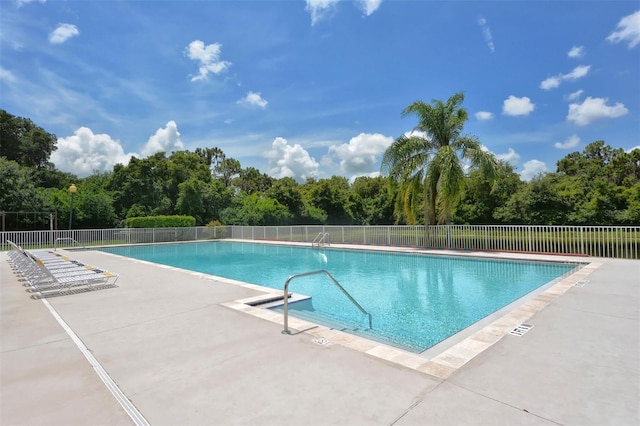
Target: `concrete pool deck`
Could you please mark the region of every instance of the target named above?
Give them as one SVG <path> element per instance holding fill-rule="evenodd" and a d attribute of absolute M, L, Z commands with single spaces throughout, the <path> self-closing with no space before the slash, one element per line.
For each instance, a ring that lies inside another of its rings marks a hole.
<path fill-rule="evenodd" d="M 136 410 L 152 425 L 314 425 L 343 424 L 348 425 L 511 424 L 638 425 L 640 416 L 640 261 L 594 258 L 499 254 L 507 257 L 581 261 L 591 263 L 508 314 L 495 319 L 441 351 L 416 355 L 318 327 L 289 336 L 281 334 L 283 316 L 237 302 L 258 297 L 273 290 L 240 285 L 231 281 L 93 251 L 71 252 L 68 256 L 120 274 L 117 288 L 33 301 L 7 263 L 7 253 L 0 253 L 0 425 L 105 425 L 134 424 L 133 420 L 96 373 L 104 370 Z M 100 368 L 93 366 L 48 307 L 75 333 Z M 535 326 L 520 337 L 504 333 L 521 321 Z M 291 328 L 306 330 L 308 325 L 290 319 Z M 464 255 L 494 256 L 499 255 L 475 252 Z"/>

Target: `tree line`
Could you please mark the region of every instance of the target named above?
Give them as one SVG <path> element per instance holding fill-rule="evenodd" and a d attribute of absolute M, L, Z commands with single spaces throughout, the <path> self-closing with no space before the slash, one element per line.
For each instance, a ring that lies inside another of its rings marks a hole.
<path fill-rule="evenodd" d="M 56 148 L 57 137 L 25 118 L 0 110 L 0 211 L 25 213 L 5 216 L 6 230 L 48 229 L 48 215 L 25 212 L 56 212 L 58 228 L 107 228 L 124 226 L 125 218 L 152 215 L 186 215 L 195 217 L 197 224 L 256 225 L 326 224 L 365 225 L 455 223 L 460 224 L 634 225 L 640 224 L 640 148 L 629 152 L 608 146 L 604 141 L 596 141 L 558 161 L 556 171 L 540 175 L 525 183 L 508 163 L 498 161 L 481 149 L 479 141 L 461 134 L 467 115 L 461 105 L 463 97 L 458 93 L 445 102 L 413 103 L 403 114 L 418 116 L 418 125 L 412 135 L 399 137 L 383 156 L 383 175 L 376 177 L 358 177 L 352 182 L 341 176 L 322 179 L 308 179 L 302 184 L 289 177 L 276 179 L 225 155 L 219 148 L 199 148 L 194 151 L 160 152 L 145 158 L 133 157 L 127 165 L 117 164 L 110 172 L 96 172 L 84 178 L 57 170 L 48 158 Z M 70 220 L 72 197 L 68 187 L 74 183 L 78 191 L 73 196 L 73 216 Z"/>

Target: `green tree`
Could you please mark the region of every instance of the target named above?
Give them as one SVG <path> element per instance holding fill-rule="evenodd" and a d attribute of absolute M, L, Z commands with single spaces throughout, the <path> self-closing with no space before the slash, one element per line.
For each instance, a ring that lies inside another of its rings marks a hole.
<path fill-rule="evenodd" d="M 106 188 L 110 178 L 110 173 L 96 173 L 84 179 L 73 182 L 78 190 L 74 195 L 72 226 L 74 229 L 111 228 L 117 225 L 118 220 L 114 209 L 112 196 Z M 40 193 L 47 209 L 54 210 L 58 213 L 58 226 L 63 229 L 68 229 L 71 205 L 71 195 L 69 191 L 70 182 L 59 188 L 40 188 Z"/>
<path fill-rule="evenodd" d="M 620 223 L 625 224 L 632 225 L 636 225 L 640 224 L 640 182 L 638 182 L 626 190 L 624 196 L 627 202 L 627 206 L 624 210 L 620 212 L 619 219 Z"/>
<path fill-rule="evenodd" d="M 409 222 L 415 221 L 418 196 L 416 192 L 424 191 L 424 210 L 425 224 L 449 223 L 452 212 L 460 199 L 464 185 L 466 163 L 471 170 L 478 168 L 482 169 L 487 177 L 492 179 L 496 173 L 497 161 L 493 155 L 484 150 L 476 138 L 462 135 L 463 126 L 468 117 L 467 111 L 461 105 L 465 96 L 461 93 L 456 93 L 445 102 L 433 100 L 431 105 L 421 101 L 414 102 L 403 111 L 402 116 L 413 114 L 417 116 L 418 122 L 411 135 L 400 136 L 385 152 L 382 161 L 382 171 L 389 174 L 390 178 L 399 184 L 399 194 L 397 207 L 401 207 Z"/>
<path fill-rule="evenodd" d="M 496 175 L 496 179 L 492 181 L 485 176 L 482 170 L 473 170 L 469 175 L 465 182 L 465 187 L 461 199 L 454 212 L 454 219 L 456 223 L 473 224 L 490 224 L 499 223 L 498 219 L 493 215 L 496 209 L 506 204 L 512 195 L 520 190 L 524 184 L 517 173 L 515 173 L 513 167 L 507 163 L 499 161 L 498 166 L 499 171 Z"/>
<path fill-rule="evenodd" d="M 208 223 L 212 220 L 219 219 L 222 210 L 230 206 L 232 198 L 231 192 L 219 181 L 213 181 L 207 182 L 195 178 L 191 178 L 179 184 L 179 194 L 176 206 L 176 214 L 192 216 L 195 218 L 198 225 L 203 225 Z"/>
<path fill-rule="evenodd" d="M 264 192 L 267 196 L 276 200 L 281 204 L 287 207 L 297 222 L 303 216 L 304 204 L 298 183 L 292 177 L 286 177 L 274 181 L 273 184 Z"/>
<path fill-rule="evenodd" d="M 376 177 L 357 177 L 351 186 L 353 204 L 351 210 L 356 222 L 365 225 L 380 225 L 393 223 L 393 196 L 388 187 L 387 178 L 380 176 Z"/>
<path fill-rule="evenodd" d="M 238 160 L 231 158 L 224 158 L 219 165 L 215 166 L 213 169 L 214 178 L 219 180 L 223 183 L 225 187 L 229 187 L 231 185 L 232 179 L 238 176 L 242 170 L 240 162 Z"/>
<path fill-rule="evenodd" d="M 318 183 L 318 182 L 314 177 L 309 177 L 304 184 L 299 185 L 296 187 L 301 197 L 302 203 L 302 207 L 300 211 L 300 217 L 297 223 L 306 224 L 327 224 L 328 214 L 324 209 L 314 205 L 313 198 L 313 190 Z M 291 178 L 283 178 L 287 180 Z"/>
<path fill-rule="evenodd" d="M 285 225 L 290 223 L 292 216 L 286 207 L 280 204 L 274 199 L 257 194 L 241 195 L 233 207 L 226 208 L 221 213 L 220 218 L 223 223 L 227 225 L 261 226 L 280 225 Z"/>
<path fill-rule="evenodd" d="M 493 216 L 506 223 L 517 224 L 548 225 L 563 225 L 568 223 L 568 218 L 571 208 L 570 202 L 566 198 L 561 196 L 558 190 L 559 178 L 557 174 L 548 174 L 537 177 L 522 187 L 520 191 L 513 194 L 505 205 L 497 208 Z"/>
<path fill-rule="evenodd" d="M 165 192 L 171 203 L 173 209 L 176 205 L 179 194 L 179 185 L 184 182 L 190 179 L 196 179 L 206 183 L 211 182 L 212 178 L 210 170 L 203 158 L 195 153 L 186 150 L 173 152 L 166 160 L 166 175 L 158 177 L 164 181 Z"/>
<path fill-rule="evenodd" d="M 640 181 L 640 148 L 636 148 L 628 153 L 625 153 L 622 149 L 616 150 L 617 154 L 608 165 L 607 173 L 615 184 L 626 188 L 630 188 Z"/>
<path fill-rule="evenodd" d="M 0 211 L 7 212 L 38 212 L 49 211 L 41 194 L 35 184 L 34 177 L 34 169 L 30 167 L 26 167 L 22 166 L 15 161 L 8 160 L 0 156 Z M 14 230 L 42 228 L 44 224 L 42 216 L 22 214 L 16 214 L 11 217 L 9 221 L 5 220 L 5 226 L 7 230 Z"/>
<path fill-rule="evenodd" d="M 108 187 L 113 194 L 114 206 L 120 218 L 154 215 L 173 215 L 172 202 L 169 196 L 168 183 L 165 177 L 169 174 L 168 161 L 164 153 L 160 152 L 144 159 L 131 158 L 127 166 L 116 164 Z"/>
<path fill-rule="evenodd" d="M 640 149 L 635 149 L 628 153 L 619 148 L 615 149 L 607 145 L 601 140 L 588 144 L 582 152 L 574 152 L 557 162 L 557 175 L 558 182 L 556 189 L 560 195 L 569 205 L 568 219 L 570 223 L 582 225 L 611 225 L 623 223 L 628 223 L 630 205 L 633 201 L 633 191 L 629 191 L 640 179 Z"/>
<path fill-rule="evenodd" d="M 195 148 L 195 154 L 202 158 L 207 167 L 212 168 L 219 166 L 221 162 L 225 159 L 225 153 L 219 148 L 216 147 L 212 148 Z"/>
<path fill-rule="evenodd" d="M 244 168 L 239 172 L 239 176 L 233 181 L 234 186 L 248 194 L 265 192 L 272 186 L 274 179 L 266 174 L 262 173 L 257 169 L 252 167 Z"/>
<path fill-rule="evenodd" d="M 348 181 L 345 177 L 337 176 L 333 176 L 329 179 L 321 179 L 317 181 L 311 181 L 304 185 L 307 197 L 307 201 L 310 207 L 314 207 L 322 211 L 326 212 L 327 217 L 324 223 L 331 224 L 351 224 L 354 220 L 351 209 L 353 205 L 350 188 Z M 311 208 L 305 212 L 312 216 L 322 213 Z"/>
<path fill-rule="evenodd" d="M 117 224 L 117 218 L 113 204 L 113 198 L 107 189 L 110 179 L 111 173 L 96 173 L 79 181 L 76 185 L 78 189 L 75 195 L 75 205 L 74 210 L 77 210 L 76 217 L 76 227 L 87 228 L 111 228 Z"/>
<path fill-rule="evenodd" d="M 61 171 L 56 169 L 52 163 L 48 163 L 46 166 L 38 168 L 33 168 L 33 176 L 35 184 L 39 187 L 46 188 L 57 188 L 68 187 L 71 183 L 78 182 L 80 179 L 75 174 Z"/>
<path fill-rule="evenodd" d="M 47 132 L 42 128 L 36 125 L 29 118 L 16 117 L 4 110 L 0 110 L 0 157 L 4 157 L 9 160 L 13 160 L 24 166 L 30 166 L 38 168 L 45 167 L 51 154 L 56 148 L 57 137 L 53 134 Z"/>

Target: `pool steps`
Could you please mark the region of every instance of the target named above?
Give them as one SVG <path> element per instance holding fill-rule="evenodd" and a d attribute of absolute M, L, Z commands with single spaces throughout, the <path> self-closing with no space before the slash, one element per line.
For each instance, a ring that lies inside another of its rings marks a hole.
<path fill-rule="evenodd" d="M 284 302 L 284 298 L 282 294 L 279 294 L 260 299 L 246 304 L 255 307 L 259 307 L 265 309 L 270 309 L 275 307 L 279 307 L 283 306 Z M 311 299 L 311 297 L 305 295 L 293 293 L 288 293 L 289 303 L 293 303 L 305 300 Z"/>

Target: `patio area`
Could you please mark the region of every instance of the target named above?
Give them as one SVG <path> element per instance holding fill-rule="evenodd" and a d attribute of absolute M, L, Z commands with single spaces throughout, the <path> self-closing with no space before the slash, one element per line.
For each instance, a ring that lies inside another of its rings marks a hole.
<path fill-rule="evenodd" d="M 121 274 L 116 288 L 33 301 L 10 267 L 6 253 L 0 253 L 0 425 L 123 425 L 130 424 L 173 425 L 446 425 L 489 424 L 640 425 L 640 260 L 581 258 L 599 265 L 589 270 L 579 287 L 573 282 L 529 316 L 534 327 L 522 336 L 500 335 L 474 353 L 464 355 L 459 346 L 419 356 L 348 338 L 317 327 L 291 336 L 281 334 L 282 322 L 266 314 L 263 319 L 237 301 L 261 296 L 267 291 L 217 278 L 93 251 L 72 251 L 70 257 Z M 100 377 L 104 373 L 127 401 L 119 401 Z M 318 336 L 329 336 L 327 345 L 314 343 Z M 88 357 L 79 347 L 73 336 L 87 349 Z"/>

